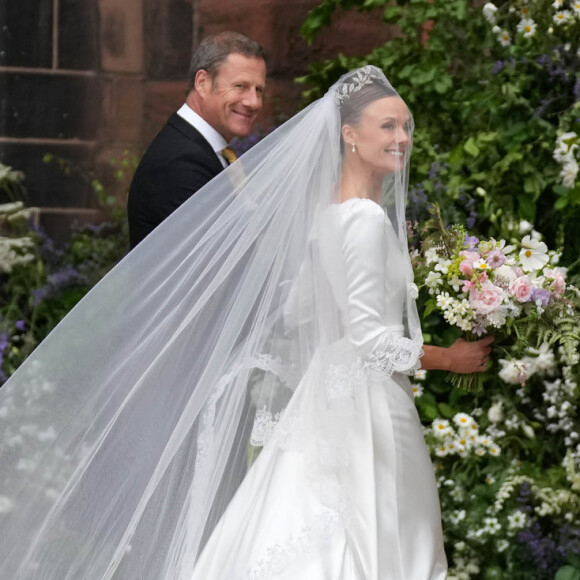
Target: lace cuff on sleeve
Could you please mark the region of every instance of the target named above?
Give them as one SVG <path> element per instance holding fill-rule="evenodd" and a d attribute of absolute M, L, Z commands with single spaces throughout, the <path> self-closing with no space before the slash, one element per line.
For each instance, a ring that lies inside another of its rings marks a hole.
<path fill-rule="evenodd" d="M 423 344 L 421 340 L 414 340 L 392 333 L 388 333 L 386 349 L 374 352 L 369 355 L 364 363 L 364 367 L 370 380 L 375 381 L 381 381 L 387 379 L 395 372 L 411 375 L 416 370 L 420 368 L 420 358 L 423 354 L 422 348 Z"/>

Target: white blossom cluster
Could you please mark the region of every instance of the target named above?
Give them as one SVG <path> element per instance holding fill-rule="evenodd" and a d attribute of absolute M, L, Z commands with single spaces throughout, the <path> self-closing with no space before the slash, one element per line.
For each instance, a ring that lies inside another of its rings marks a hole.
<path fill-rule="evenodd" d="M 465 548 L 465 542 L 458 542 L 453 557 L 453 566 L 448 570 L 447 580 L 469 580 L 474 576 L 480 574 L 480 565 L 474 554 L 464 554 Z"/>
<path fill-rule="evenodd" d="M 564 185 L 569 188 L 574 188 L 579 170 L 579 166 L 577 158 L 580 140 L 578 136 L 575 132 L 571 131 L 562 134 L 557 138 L 556 147 L 553 153 L 553 157 L 562 167 L 560 177 Z"/>
<path fill-rule="evenodd" d="M 0 273 L 10 273 L 15 266 L 32 261 L 35 257 L 33 253 L 35 246 L 34 242 L 29 236 L 19 237 L 7 237 L 1 235 L 5 223 L 9 226 L 29 219 L 31 213 L 31 209 L 25 209 L 22 202 L 14 202 L 0 205 Z M 0 182 L 3 178 L 3 176 L 9 168 L 0 164 Z"/>
<path fill-rule="evenodd" d="M 540 517 L 544 517 L 556 515 L 563 515 L 566 520 L 570 522 L 574 522 L 578 520 L 580 516 L 580 496 L 571 491 L 564 489 L 555 489 L 548 487 L 539 487 L 534 480 L 526 476 L 518 475 L 505 480 L 496 494 L 493 508 L 497 514 L 502 511 L 506 502 L 519 488 L 524 483 L 529 483 L 531 492 L 537 503 L 534 507 L 534 512 Z M 518 515 L 515 521 L 517 511 L 512 513 L 513 524 L 511 524 L 514 531 L 518 529 L 517 525 L 526 526 L 526 521 L 524 515 Z"/>
<path fill-rule="evenodd" d="M 32 239 L 28 237 L 14 238 L 4 237 L 0 236 L 0 273 L 10 273 L 15 266 L 31 262 L 35 257 L 33 253 L 35 245 Z"/>
<path fill-rule="evenodd" d="M 537 32 L 538 26 L 537 22 L 531 17 L 530 2 L 523 0 L 523 3 L 518 7 L 511 5 L 507 10 L 507 15 L 517 20 L 516 29 L 516 33 L 524 38 L 529 38 L 535 36 Z M 558 26 L 566 25 L 576 21 L 580 21 L 580 0 L 554 0 L 552 7 L 554 11 L 551 16 L 551 21 Z M 507 47 L 511 45 L 512 41 L 512 37 L 509 30 L 505 27 L 500 27 L 498 21 L 498 7 L 492 2 L 488 2 L 483 5 L 482 11 L 483 15 L 488 22 L 501 45 Z M 553 34 L 554 29 L 550 26 L 547 30 L 548 34 Z"/>
<path fill-rule="evenodd" d="M 429 432 L 433 437 L 429 438 L 431 450 L 437 457 L 443 457 L 454 455 L 464 458 L 471 454 L 478 456 L 500 456 L 501 448 L 488 433 L 480 433 L 478 425 L 473 417 L 465 413 L 456 413 L 451 423 L 445 419 L 438 418 L 432 422 Z"/>

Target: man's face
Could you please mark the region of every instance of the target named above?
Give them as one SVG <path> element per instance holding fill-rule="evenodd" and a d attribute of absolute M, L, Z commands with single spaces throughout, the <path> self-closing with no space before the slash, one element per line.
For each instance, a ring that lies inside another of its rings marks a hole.
<path fill-rule="evenodd" d="M 228 141 L 237 136 L 242 137 L 247 136 L 251 131 L 253 124 L 262 105 L 266 73 L 266 66 L 263 59 L 252 57 L 247 57 L 237 53 L 231 53 L 221 65 L 213 82 L 206 71 L 199 71 L 196 80 L 196 90 L 201 98 L 199 114 Z"/>

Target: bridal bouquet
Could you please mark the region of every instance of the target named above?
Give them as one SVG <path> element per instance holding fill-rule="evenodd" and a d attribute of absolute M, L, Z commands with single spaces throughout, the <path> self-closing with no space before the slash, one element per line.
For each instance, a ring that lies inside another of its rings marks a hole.
<path fill-rule="evenodd" d="M 426 306 L 425 317 L 436 309 L 448 324 L 464 331 L 468 340 L 474 340 L 484 335 L 493 334 L 496 338 L 495 345 L 501 345 L 508 358 L 513 360 L 514 352 L 533 349 L 538 353 L 557 343 L 567 350 L 571 359 L 578 345 L 578 330 L 580 321 L 575 306 L 579 291 L 566 283 L 566 269 L 557 266 L 559 253 L 552 251 L 533 233 L 509 243 L 504 240 L 482 240 L 470 235 L 460 226 L 445 228 L 436 210 L 435 217 L 429 223 L 430 234 L 423 242 L 421 251 L 413 254 L 417 281 L 428 290 L 429 296 Z M 479 391 L 482 387 L 482 374 L 462 375 L 451 373 L 449 378 L 454 385 L 472 391 Z M 522 384 L 526 381 L 526 368 L 515 369 Z M 502 359 L 501 363 L 508 364 L 510 360 Z"/>

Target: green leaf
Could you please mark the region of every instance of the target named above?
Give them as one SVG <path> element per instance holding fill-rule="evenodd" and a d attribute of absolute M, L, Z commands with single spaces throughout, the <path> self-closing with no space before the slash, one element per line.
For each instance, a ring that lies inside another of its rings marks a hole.
<path fill-rule="evenodd" d="M 423 413 L 427 419 L 432 420 L 436 419 L 438 416 L 438 412 L 436 407 L 432 405 L 426 405 L 422 410 Z"/>
<path fill-rule="evenodd" d="M 480 151 L 473 137 L 469 137 L 469 138 L 463 147 L 464 150 L 473 157 L 477 157 L 479 155 Z"/>
<path fill-rule="evenodd" d="M 442 402 L 438 404 L 439 411 L 444 418 L 448 419 L 452 419 L 452 418 L 455 414 L 455 410 L 448 404 L 444 402 Z"/>
<path fill-rule="evenodd" d="M 533 223 L 535 219 L 536 207 L 534 203 L 530 197 L 526 195 L 520 194 L 517 198 L 521 214 L 524 219 Z"/>
<path fill-rule="evenodd" d="M 402 11 L 399 6 L 391 6 L 386 8 L 383 18 L 385 21 L 390 23 L 398 20 L 400 16 Z"/>
<path fill-rule="evenodd" d="M 561 196 L 566 195 L 570 192 L 570 188 L 568 188 L 563 185 L 561 185 L 557 184 L 552 187 L 553 192 L 557 195 Z"/>
<path fill-rule="evenodd" d="M 567 565 L 560 568 L 556 573 L 554 580 L 580 580 L 580 570 L 572 566 Z"/>

